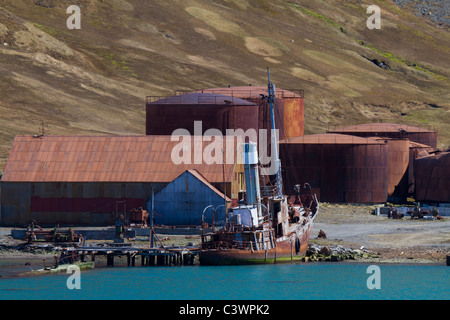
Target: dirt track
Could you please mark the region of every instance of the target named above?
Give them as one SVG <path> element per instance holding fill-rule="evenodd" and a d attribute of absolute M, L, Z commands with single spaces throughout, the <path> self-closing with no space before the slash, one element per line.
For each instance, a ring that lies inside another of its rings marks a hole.
<path fill-rule="evenodd" d="M 388 260 L 416 262 L 445 261 L 445 256 L 450 250 L 450 217 L 440 220 L 427 221 L 421 220 L 411 220 L 409 216 L 399 220 L 389 219 L 385 216 L 376 216 L 371 214 L 373 207 L 361 206 L 331 205 L 323 204 L 314 226 L 311 238 L 313 242 L 346 245 L 356 248 L 362 246 L 371 251 L 380 253 L 382 260 Z M 327 234 L 327 240 L 319 240 L 315 239 L 320 229 Z"/>

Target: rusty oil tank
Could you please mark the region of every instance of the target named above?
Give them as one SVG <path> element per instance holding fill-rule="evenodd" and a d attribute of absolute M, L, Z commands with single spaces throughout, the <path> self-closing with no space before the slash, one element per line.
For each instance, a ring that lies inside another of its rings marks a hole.
<path fill-rule="evenodd" d="M 415 190 L 415 197 L 416 201 L 450 203 L 450 152 L 442 152 L 435 154 L 422 157 L 414 160 Z"/>
<path fill-rule="evenodd" d="M 301 90 L 287 90 L 276 88 L 276 101 L 277 109 L 275 113 L 276 127 L 279 129 L 280 139 L 288 139 L 304 135 L 304 92 Z M 258 129 L 270 129 L 270 118 L 269 107 L 267 103 L 262 97 L 262 95 L 268 95 L 268 91 L 266 86 L 236 86 L 234 87 L 216 88 L 197 90 L 197 92 L 216 94 L 223 94 L 228 96 L 240 98 L 249 101 L 253 102 L 258 105 Z"/>
<path fill-rule="evenodd" d="M 346 203 L 381 203 L 386 202 L 388 195 L 388 157 L 389 152 L 388 143 L 384 140 L 337 134 L 317 134 L 280 141 L 280 156 L 284 169 L 283 174 L 284 192 L 289 195 L 295 195 L 294 186 L 298 184 L 309 183 L 321 202 Z"/>
<path fill-rule="evenodd" d="M 202 134 L 209 129 L 216 129 L 220 130 L 222 134 L 226 134 L 226 129 L 242 129 L 245 131 L 251 128 L 258 128 L 258 120 L 256 116 L 258 113 L 258 105 L 250 101 L 222 94 L 194 92 L 170 97 L 147 97 L 146 106 L 146 135 L 170 135 L 177 129 L 187 129 L 191 135 L 197 134 L 194 130 L 194 121 L 201 121 Z"/>
<path fill-rule="evenodd" d="M 409 180 L 408 179 L 408 171 L 410 156 L 410 149 L 411 145 L 409 139 L 385 139 L 388 145 L 388 191 L 389 201 L 394 202 L 405 202 L 408 195 Z"/>
<path fill-rule="evenodd" d="M 416 142 L 436 148 L 437 146 L 437 132 L 431 130 L 409 125 L 388 123 L 369 123 L 367 124 L 362 124 L 342 127 L 340 128 L 335 128 L 328 131 L 329 133 L 333 133 L 353 135 L 363 137 L 380 137 L 398 139 L 408 139 L 411 141 Z"/>

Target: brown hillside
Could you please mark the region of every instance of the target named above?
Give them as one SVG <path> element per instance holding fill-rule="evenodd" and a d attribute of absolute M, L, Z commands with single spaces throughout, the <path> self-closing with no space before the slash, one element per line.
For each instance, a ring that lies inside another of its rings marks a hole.
<path fill-rule="evenodd" d="M 81 8 L 81 30 L 69 30 L 66 26 L 68 2 L 53 0 L 0 0 L 0 170 L 4 165 L 14 136 L 20 134 L 36 134 L 43 121 L 49 134 L 145 134 L 144 104 L 146 95 L 172 95 L 174 91 L 233 85 L 264 85 L 266 81 L 266 67 L 270 66 L 272 79 L 280 89 L 305 89 L 305 133 L 319 133 L 335 125 L 384 121 L 404 123 L 429 127 L 439 131 L 438 142 L 441 147 L 450 145 L 450 37 L 448 25 L 435 23 L 426 17 L 416 16 L 412 6 L 400 6 L 391 1 L 329 0 L 306 1 L 264 0 L 182 0 L 158 1 L 136 0 L 84 0 L 70 1 Z M 382 25 L 380 30 L 369 30 L 366 26 L 368 4 L 378 4 L 381 8 Z M 390 69 L 377 67 L 380 61 Z"/>

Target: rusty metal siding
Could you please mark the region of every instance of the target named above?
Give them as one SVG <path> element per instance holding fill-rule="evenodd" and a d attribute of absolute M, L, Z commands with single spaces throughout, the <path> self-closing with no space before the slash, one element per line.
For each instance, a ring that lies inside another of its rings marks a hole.
<path fill-rule="evenodd" d="M 407 171 L 409 163 L 410 148 L 410 144 L 409 140 L 395 140 L 389 139 L 388 144 L 388 195 L 396 198 L 405 200 L 408 195 L 408 173 Z"/>
<path fill-rule="evenodd" d="M 257 114 L 257 105 L 249 101 L 221 94 L 205 93 L 190 93 L 188 94 L 160 99 L 147 97 L 146 112 L 146 135 L 171 135 L 175 129 L 185 129 L 189 131 L 192 136 L 194 133 L 194 121 L 202 121 L 202 134 L 209 129 L 219 129 L 224 135 L 226 129 L 236 129 L 241 128 L 245 130 L 249 128 L 256 128 L 257 122 L 255 118 Z"/>
<path fill-rule="evenodd" d="M 435 148 L 437 148 L 437 132 L 412 132 L 408 134 L 408 138 L 412 141 L 416 142 Z"/>
<path fill-rule="evenodd" d="M 2 225 L 17 225 L 24 226 L 30 219 L 30 214 L 31 188 L 30 183 L 9 183 L 1 181 L 1 217 L 1 221 Z"/>
<path fill-rule="evenodd" d="M 216 128 L 221 130 L 225 128 L 246 130 L 250 128 L 257 130 L 270 128 L 270 118 L 267 103 L 260 95 L 267 95 L 267 87 L 260 86 L 256 87 L 238 87 L 205 89 L 183 95 L 164 98 L 160 97 L 147 97 L 146 112 L 146 135 L 156 134 L 165 135 L 171 134 L 176 128 L 185 128 L 192 132 L 191 128 L 195 120 L 203 122 L 203 129 Z M 276 102 L 277 104 L 276 125 L 280 130 L 280 139 L 302 136 L 304 132 L 304 100 L 302 91 L 294 92 L 277 88 Z M 216 96 L 221 97 L 227 97 L 226 99 L 233 102 L 233 106 L 225 107 L 223 103 L 224 98 L 214 101 L 208 105 L 204 103 Z M 234 113 L 229 118 L 225 115 L 230 111 Z M 257 105 L 257 110 L 252 108 L 252 104 Z M 226 119 L 232 119 L 226 125 Z M 207 99 L 200 99 L 204 94 Z"/>
<path fill-rule="evenodd" d="M 283 98 L 284 110 L 284 138 L 289 139 L 295 137 L 304 135 L 304 98 Z"/>
<path fill-rule="evenodd" d="M 450 152 L 444 152 L 437 154 L 415 159 L 414 162 L 415 190 L 415 196 L 417 201 L 443 202 L 448 203 L 450 202 Z"/>
<path fill-rule="evenodd" d="M 160 191 L 155 194 L 155 209 L 156 213 L 155 220 L 155 224 L 166 225 L 201 225 L 202 212 L 207 206 L 212 204 L 216 207 L 225 203 L 224 198 L 218 192 L 213 190 L 210 185 L 190 172 L 186 171 Z M 224 218 L 224 212 L 223 208 L 218 210 L 218 216 L 215 217 L 215 222 Z M 209 211 L 206 216 L 211 217 L 211 211 Z M 206 220 L 211 222 L 211 219 Z"/>
<path fill-rule="evenodd" d="M 280 145 L 280 157 L 285 168 L 283 178 L 284 187 L 287 194 L 294 195 L 294 185 L 308 182 L 317 192 L 321 202 L 380 203 L 387 200 L 388 163 L 388 145 L 383 142 L 377 142 L 373 140 L 357 138 L 351 144 L 351 138 L 347 137 L 318 135 L 311 137 L 306 136 L 291 142 L 283 141 Z"/>
<path fill-rule="evenodd" d="M 397 139 L 407 139 L 436 148 L 437 146 L 437 132 L 422 128 L 403 124 L 381 123 L 370 123 L 368 124 L 363 124 L 339 128 L 335 128 L 328 131 L 331 133 L 345 134 L 363 137 L 379 137 Z"/>
<path fill-rule="evenodd" d="M 178 105 L 150 104 L 146 106 L 146 115 L 147 119 L 146 130 L 146 135 L 172 135 L 175 130 L 180 129 L 185 129 L 192 135 L 197 134 L 194 130 L 195 121 L 200 121 L 202 130 L 199 134 L 204 134 L 207 129 L 218 129 L 222 134 L 226 134 L 226 129 L 242 129 L 245 131 L 251 128 L 258 129 L 258 105 L 252 105 L 219 106 L 201 105 Z"/>
<path fill-rule="evenodd" d="M 304 95 L 302 90 L 293 90 L 293 91 L 277 88 L 276 91 L 276 99 L 277 111 L 275 115 L 276 127 L 280 129 L 280 139 L 286 139 L 304 135 Z M 253 102 L 259 106 L 259 125 L 254 129 L 270 129 L 270 119 L 267 104 L 265 100 L 261 99 L 261 95 L 268 95 L 267 86 L 239 86 L 241 87 L 218 88 L 204 89 L 200 92 L 218 94 L 225 94 L 229 96 L 236 97 Z"/>
<path fill-rule="evenodd" d="M 1 181 L 2 190 L 1 197 L 1 210 L 2 214 L 0 224 L 25 226 L 31 219 L 35 219 L 39 224 L 53 226 L 58 224 L 63 225 L 112 225 L 115 220 L 115 207 L 116 201 L 127 200 L 127 211 L 135 207 L 145 207 L 147 200 L 150 196 L 153 188 L 158 191 L 167 184 L 163 183 L 82 183 L 60 182 L 51 183 L 13 182 L 5 182 Z"/>

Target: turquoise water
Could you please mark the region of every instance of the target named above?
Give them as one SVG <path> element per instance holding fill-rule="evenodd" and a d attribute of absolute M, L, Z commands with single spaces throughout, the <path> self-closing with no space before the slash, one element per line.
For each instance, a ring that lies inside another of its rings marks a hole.
<path fill-rule="evenodd" d="M 430 300 L 448 300 L 450 296 L 450 283 L 449 276 L 450 268 L 444 265 L 379 265 L 379 279 L 380 289 L 368 289 L 367 280 L 373 273 L 367 273 L 368 264 L 322 263 L 299 264 L 213 267 L 199 266 L 175 267 L 142 267 L 126 268 L 122 267 L 95 269 L 90 271 L 82 271 L 80 279 L 81 289 L 68 289 L 66 284 L 69 274 L 63 274 L 26 278 L 0 279 L 0 299 L 59 300 L 99 299 L 104 300 L 138 300 L 287 300 L 323 299 L 332 300 L 375 300 L 384 299 L 407 300 L 411 299 Z"/>

